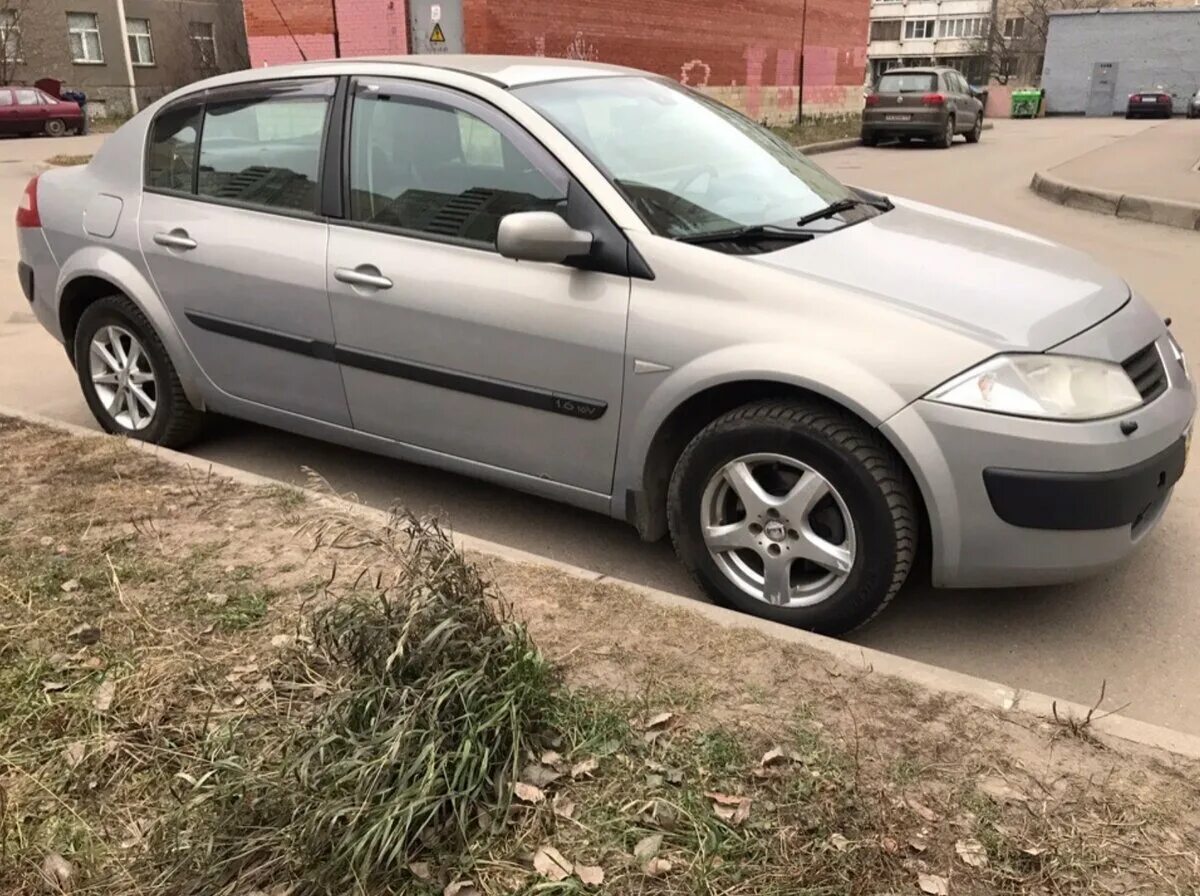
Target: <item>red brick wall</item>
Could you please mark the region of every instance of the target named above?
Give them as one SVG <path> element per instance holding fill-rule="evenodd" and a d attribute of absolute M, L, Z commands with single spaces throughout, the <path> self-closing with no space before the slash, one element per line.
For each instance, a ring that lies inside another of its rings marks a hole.
<path fill-rule="evenodd" d="M 733 3 L 716 0 L 493 0 L 463 0 L 467 52 L 586 58 L 628 65 L 664 74 L 707 89 L 756 117 L 777 119 L 795 116 L 803 0 L 747 0 Z M 807 112 L 858 106 L 864 77 L 870 0 L 808 0 L 804 99 Z M 332 55 L 332 0 L 244 0 L 252 65 L 299 60 L 298 54 L 275 5 L 310 58 Z M 404 0 L 336 0 L 343 56 L 406 52 L 406 18 Z"/>

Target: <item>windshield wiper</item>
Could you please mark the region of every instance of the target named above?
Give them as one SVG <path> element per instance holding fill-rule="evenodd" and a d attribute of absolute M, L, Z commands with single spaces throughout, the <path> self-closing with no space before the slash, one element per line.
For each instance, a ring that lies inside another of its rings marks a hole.
<path fill-rule="evenodd" d="M 855 198 L 848 198 L 836 201 L 822 209 L 805 215 L 796 222 L 796 227 L 802 227 L 819 220 L 825 219 L 846 211 L 863 206 L 874 208 L 882 212 L 891 210 L 895 205 L 885 197 L 878 201 L 872 201 Z"/>
<path fill-rule="evenodd" d="M 725 242 L 747 242 L 763 240 L 775 240 L 795 242 L 808 242 L 816 237 L 810 232 L 764 225 L 749 226 L 676 237 L 676 241 L 692 244 L 701 244 Z"/>

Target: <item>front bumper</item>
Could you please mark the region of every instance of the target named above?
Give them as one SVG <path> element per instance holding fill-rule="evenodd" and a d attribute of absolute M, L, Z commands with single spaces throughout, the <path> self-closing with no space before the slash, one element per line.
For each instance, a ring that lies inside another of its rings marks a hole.
<path fill-rule="evenodd" d="M 987 587 L 1060 583 L 1100 572 L 1127 556 L 1160 520 L 1184 465 L 1184 437 L 1191 429 L 1196 406 L 1194 387 L 1171 355 L 1160 320 L 1136 298 L 1125 309 L 1055 351 L 1099 357 L 1127 358 L 1137 340 L 1156 338 L 1167 365 L 1169 387 L 1161 396 L 1134 411 L 1106 420 L 1069 423 L 1006 416 L 920 400 L 886 422 L 881 430 L 900 448 L 919 483 L 928 511 L 933 546 L 932 583 L 944 587 Z"/>

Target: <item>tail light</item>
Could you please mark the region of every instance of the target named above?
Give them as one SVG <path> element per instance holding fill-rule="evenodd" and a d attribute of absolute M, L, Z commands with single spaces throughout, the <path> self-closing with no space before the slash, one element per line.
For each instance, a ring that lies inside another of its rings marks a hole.
<path fill-rule="evenodd" d="M 869 107 L 878 106 L 880 102 L 880 98 L 878 94 L 873 93 L 866 96 L 866 105 Z"/>
<path fill-rule="evenodd" d="M 922 101 L 923 105 L 928 106 L 942 106 L 946 103 L 946 98 L 943 94 L 937 93 L 931 93 L 923 96 Z"/>
<path fill-rule="evenodd" d="M 32 178 L 26 187 L 16 211 L 16 224 L 18 228 L 38 228 L 42 227 L 38 206 L 38 200 L 37 196 L 39 175 Z"/>

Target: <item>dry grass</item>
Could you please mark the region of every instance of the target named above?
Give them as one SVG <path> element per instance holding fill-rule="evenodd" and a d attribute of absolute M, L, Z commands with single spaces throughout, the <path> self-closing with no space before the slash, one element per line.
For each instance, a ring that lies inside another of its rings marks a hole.
<path fill-rule="evenodd" d="M 996 713 L 854 669 L 751 632 L 716 628 L 693 614 L 656 608 L 628 591 L 490 559 L 465 564 L 436 527 L 400 516 L 374 530 L 286 488 L 250 489 L 169 468 L 112 440 L 85 440 L 0 419 L 0 665 L 0 892 L 17 896 L 46 892 L 43 873 L 66 875 L 68 889 L 95 894 L 412 893 L 454 891 L 469 893 L 838 894 L 916 893 L 920 874 L 945 879 L 951 894 L 1197 893 L 1200 787 L 1196 765 L 1122 745 L 1069 736 L 1052 720 Z"/>
<path fill-rule="evenodd" d="M 861 133 L 862 118 L 860 112 L 841 114 L 806 117 L 799 123 L 775 126 L 770 129 L 791 144 L 802 146 L 809 144 L 859 137 Z"/>
<path fill-rule="evenodd" d="M 57 154 L 45 159 L 46 163 L 52 166 L 61 167 L 78 166 L 88 164 L 92 158 L 92 154 Z"/>

